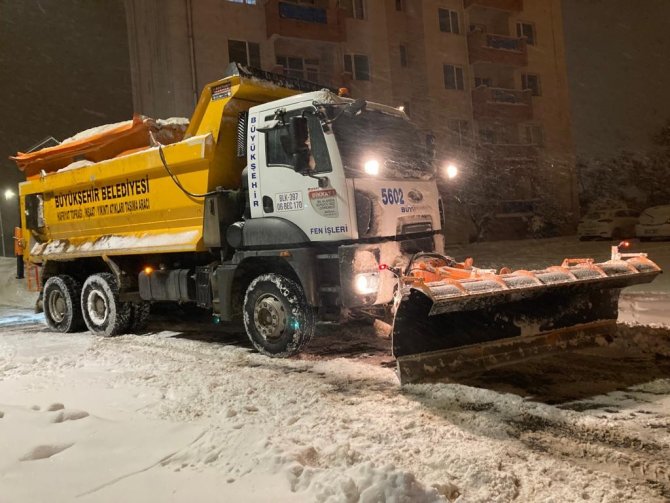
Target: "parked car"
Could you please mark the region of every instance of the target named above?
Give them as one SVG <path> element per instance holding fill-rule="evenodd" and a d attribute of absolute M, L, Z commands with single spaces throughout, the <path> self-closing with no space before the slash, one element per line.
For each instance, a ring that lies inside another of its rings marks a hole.
<path fill-rule="evenodd" d="M 594 210 L 587 213 L 580 221 L 578 225 L 578 233 L 580 240 L 595 239 L 621 239 L 635 236 L 635 227 L 638 222 L 639 212 L 637 211 L 625 208 L 612 209 Z"/>
<path fill-rule="evenodd" d="M 643 240 L 649 240 L 653 238 L 670 238 L 670 205 L 663 205 L 647 208 L 641 213 L 638 225 L 636 225 L 636 236 Z"/>

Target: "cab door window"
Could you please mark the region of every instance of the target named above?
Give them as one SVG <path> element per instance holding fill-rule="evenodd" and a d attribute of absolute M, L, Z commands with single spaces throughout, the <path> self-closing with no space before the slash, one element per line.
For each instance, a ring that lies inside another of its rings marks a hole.
<path fill-rule="evenodd" d="M 310 167 L 312 167 L 314 173 L 322 173 L 332 171 L 332 166 L 324 134 L 319 118 L 311 113 L 306 115 L 308 126 L 308 132 L 309 134 L 308 145 L 310 152 Z M 292 156 L 288 153 L 290 142 L 289 131 L 287 126 L 280 126 L 265 132 L 266 136 L 265 142 L 267 165 L 272 166 L 293 167 Z M 306 111 L 304 109 L 287 112 L 284 116 L 284 120 L 288 123 L 291 116 L 297 116 Z"/>

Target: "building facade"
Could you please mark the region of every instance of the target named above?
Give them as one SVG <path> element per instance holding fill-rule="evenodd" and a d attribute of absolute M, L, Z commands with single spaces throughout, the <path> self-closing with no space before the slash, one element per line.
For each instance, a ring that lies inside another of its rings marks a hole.
<path fill-rule="evenodd" d="M 564 231 L 576 218 L 577 202 L 560 0 L 126 0 L 135 111 L 154 116 L 189 116 L 204 83 L 220 79 L 229 62 L 234 61 L 332 86 L 349 88 L 353 95 L 402 108 L 427 134 L 435 137 L 438 160 L 459 166 L 459 176 L 442 184 L 444 192 L 460 196 L 446 199 L 456 224 L 451 236 L 460 241 L 473 231 L 467 224 L 487 218 L 487 237 L 498 238 L 526 234 L 532 215 L 545 211 L 561 217 Z M 473 214 L 472 206 L 479 206 L 479 214 Z"/>

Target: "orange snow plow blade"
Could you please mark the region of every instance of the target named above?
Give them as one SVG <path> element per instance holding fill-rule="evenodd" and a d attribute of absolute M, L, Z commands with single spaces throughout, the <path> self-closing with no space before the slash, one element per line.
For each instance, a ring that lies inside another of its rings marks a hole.
<path fill-rule="evenodd" d="M 589 259 L 566 259 L 562 265 L 534 271 L 483 270 L 472 267 L 472 262 L 455 263 L 452 259 L 431 254 L 415 257 L 403 278 L 403 287 L 393 326 L 393 350 L 401 383 L 433 382 L 460 375 L 473 373 L 554 352 L 606 343 L 618 316 L 618 301 L 620 290 L 631 285 L 650 282 L 663 271 L 643 254 L 622 254 L 614 246 L 611 260 L 599 264 Z"/>

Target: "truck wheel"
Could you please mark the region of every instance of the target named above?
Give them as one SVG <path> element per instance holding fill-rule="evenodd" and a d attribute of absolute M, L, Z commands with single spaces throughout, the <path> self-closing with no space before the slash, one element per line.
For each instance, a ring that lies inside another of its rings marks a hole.
<path fill-rule="evenodd" d="M 69 333 L 82 330 L 84 326 L 79 300 L 81 286 L 73 277 L 66 275 L 60 275 L 49 278 L 44 285 L 43 296 L 43 308 L 47 325 L 52 329 L 64 333 Z"/>
<path fill-rule="evenodd" d="M 247 334 L 255 348 L 261 353 L 271 357 L 287 357 L 298 353 L 309 341 L 314 334 L 316 322 L 314 311 L 308 304 L 302 288 L 293 280 L 277 274 L 265 274 L 254 279 L 247 289 L 244 301 L 244 322 Z"/>
<path fill-rule="evenodd" d="M 102 273 L 89 276 L 83 286 L 81 296 L 81 308 L 84 320 L 90 331 L 96 334 L 107 336 L 118 335 L 128 329 L 131 313 L 131 303 L 119 302 L 118 287 L 115 277 L 109 273 Z"/>
<path fill-rule="evenodd" d="M 130 333 L 135 333 L 135 334 L 143 332 L 146 328 L 150 312 L 150 302 L 133 302 L 131 305 L 131 309 L 128 329 Z"/>

